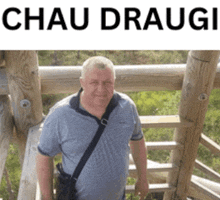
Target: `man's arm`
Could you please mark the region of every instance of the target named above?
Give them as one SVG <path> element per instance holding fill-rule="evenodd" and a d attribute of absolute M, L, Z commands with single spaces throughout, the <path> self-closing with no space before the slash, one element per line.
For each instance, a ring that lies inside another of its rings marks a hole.
<path fill-rule="evenodd" d="M 45 156 L 39 153 L 38 153 L 36 157 L 36 164 L 37 176 L 39 183 L 42 196 L 43 200 L 53 200 L 53 169 L 54 171 L 53 162 L 53 158 L 48 156 Z"/>
<path fill-rule="evenodd" d="M 145 146 L 145 142 L 144 137 L 140 140 L 136 141 L 130 141 L 130 145 L 132 153 L 133 158 L 137 169 L 138 181 L 137 179 L 135 190 L 135 195 L 139 195 L 141 198 L 141 200 L 144 200 L 148 192 L 149 188 L 147 178 L 147 154 L 146 152 L 147 150 Z"/>

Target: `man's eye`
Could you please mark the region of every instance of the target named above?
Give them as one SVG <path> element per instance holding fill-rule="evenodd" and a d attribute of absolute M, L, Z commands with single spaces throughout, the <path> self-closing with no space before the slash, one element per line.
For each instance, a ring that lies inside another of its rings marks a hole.
<path fill-rule="evenodd" d="M 105 82 L 106 85 L 110 85 L 112 83 L 110 82 Z"/>
<path fill-rule="evenodd" d="M 91 82 L 91 84 L 95 85 L 99 83 L 96 82 Z"/>

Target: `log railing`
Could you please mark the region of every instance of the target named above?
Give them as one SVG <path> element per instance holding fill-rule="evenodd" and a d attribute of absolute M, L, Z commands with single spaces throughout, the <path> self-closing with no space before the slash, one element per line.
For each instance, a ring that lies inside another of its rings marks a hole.
<path fill-rule="evenodd" d="M 130 91 L 168 90 L 181 90 L 186 69 L 186 65 L 153 65 L 147 66 L 142 65 L 140 66 L 116 66 L 116 90 L 125 92 Z M 19 191 L 18 199 L 34 199 L 38 197 L 40 198 L 39 191 L 39 186 L 37 188 L 35 156 L 37 152 L 37 145 L 43 124 L 42 122 L 30 128 L 29 127 L 25 152 Z M 81 67 L 39 67 L 39 75 L 41 82 L 41 94 L 58 93 L 72 93 L 78 91 L 79 87 L 79 79 Z M 168 191 L 172 193 L 176 191 L 176 186 L 166 182 L 167 175 L 170 171 L 174 172 L 178 171 L 180 166 L 173 163 L 160 164 L 148 165 L 150 184 L 150 192 L 166 192 Z M 178 115 L 171 115 L 167 116 L 141 116 L 142 128 L 188 128 L 194 125 L 193 121 L 187 120 L 183 117 Z M 216 199 L 220 199 L 220 195 L 197 182 L 196 180 L 192 179 L 188 194 L 197 198 L 206 198 L 207 200 Z M 5 75 L 10 72 L 10 82 L 17 79 L 13 75 L 12 67 L 6 74 L 6 69 L 1 67 L 5 64 L 8 65 L 4 60 L 0 59 L 0 95 L 6 96 L 18 86 L 13 87 L 8 85 L 8 80 Z M 184 145 L 176 141 L 171 141 L 146 142 L 147 150 L 161 150 L 184 151 Z M 208 138 L 202 134 L 200 142 L 207 147 L 214 153 L 219 155 L 219 146 Z M 219 180 L 219 174 L 218 174 L 203 164 L 196 160 L 195 162 L 195 166 L 213 178 Z M 1 152 L 0 156 L 6 157 L 2 152 L 2 148 L 7 152 L 8 146 L 3 147 L 3 142 L 4 134 L 1 120 L 0 129 L 0 148 Z M 220 88 L 220 66 L 218 66 L 213 84 L 213 88 Z M 24 69 L 28 75 L 35 77 L 35 86 L 37 86 L 36 78 L 37 72 L 35 68 L 31 71 Z M 129 168 L 131 176 L 135 176 L 135 166 L 131 164 Z M 0 120 L 5 119 L 5 109 L 3 109 L 3 115 L 2 112 L 0 103 Z M 127 186 L 127 193 L 134 192 L 134 186 Z M 4 162 L 1 162 L 0 169 L 0 176 L 4 167 Z M 15 63 L 12 58 L 11 56 L 11 63 Z M 18 61 L 22 67 L 25 66 Z M 38 119 L 42 117 L 40 113 Z M 158 183 L 153 182 L 158 179 Z M 17 80 L 19 85 L 20 78 Z M 10 117 L 6 117 L 8 121 Z M 10 128 L 14 128 L 12 124 Z M 7 56 L 10 57 L 10 52 Z M 27 81 L 29 84 L 29 77 Z M 162 175 L 159 173 L 166 173 Z"/>
<path fill-rule="evenodd" d="M 185 64 L 171 64 L 169 65 L 160 65 L 122 66 L 115 66 L 116 72 L 116 90 L 125 92 L 130 91 L 151 91 L 174 90 L 181 90 L 186 66 Z M 68 66 L 70 67 L 63 66 L 49 67 L 39 66 L 39 75 L 41 83 L 41 93 L 44 94 L 70 93 L 77 92 L 80 86 L 79 80 L 81 67 L 79 66 Z M 6 69 L 0 67 L 0 95 L 9 94 L 7 79 L 5 77 Z M 213 89 L 220 89 L 220 64 L 216 71 L 216 76 L 214 82 Z"/>
<path fill-rule="evenodd" d="M 207 135 L 201 134 L 200 143 L 207 148 L 214 154 L 218 156 L 220 156 L 220 145 L 219 145 L 206 136 Z"/>

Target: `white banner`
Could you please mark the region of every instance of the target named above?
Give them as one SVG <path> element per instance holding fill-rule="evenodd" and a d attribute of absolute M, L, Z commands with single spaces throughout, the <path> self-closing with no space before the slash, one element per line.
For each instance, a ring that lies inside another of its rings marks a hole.
<path fill-rule="evenodd" d="M 128 0 L 124 1 L 120 0 L 102 1 L 97 0 L 89 1 L 82 0 L 74 1 L 73 0 L 53 1 L 44 0 L 32 1 L 21 0 L 17 1 L 13 0 L 8 0 L 1 3 L 0 10 L 0 28 L 1 42 L 0 49 L 4 50 L 15 49 L 34 49 L 41 50 L 45 49 L 82 50 L 113 50 L 117 49 L 148 50 L 165 50 L 176 49 L 180 50 L 191 49 L 220 49 L 220 16 L 220 5 L 219 0 L 194 1 L 188 0 L 183 1 L 171 0 L 153 0 L 149 1 L 145 0 Z"/>

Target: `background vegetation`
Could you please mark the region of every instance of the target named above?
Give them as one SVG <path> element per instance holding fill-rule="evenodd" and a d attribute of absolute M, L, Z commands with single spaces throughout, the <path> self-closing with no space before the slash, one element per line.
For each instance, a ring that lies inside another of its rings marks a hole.
<path fill-rule="evenodd" d="M 39 51 L 38 53 L 40 66 L 69 66 L 80 66 L 88 58 L 92 56 L 99 55 L 105 56 L 112 60 L 115 65 L 134 65 L 143 64 L 147 65 L 152 64 L 171 64 L 186 63 L 187 59 L 188 51 Z M 140 115 L 171 115 L 178 114 L 178 108 L 180 99 L 181 91 L 150 91 L 146 92 L 133 92 L 128 94 L 135 102 Z M 9 154 L 6 163 L 6 169 L 0 187 L 0 197 L 4 200 L 8 200 L 10 192 L 13 191 L 12 199 L 17 199 L 17 195 L 19 186 L 19 181 L 21 174 L 21 168 L 18 157 L 18 150 L 16 146 L 12 144 L 10 144 Z M 203 133 L 219 144 L 220 144 L 220 111 L 219 113 L 220 105 L 220 90 L 213 90 L 211 94 L 208 109 L 206 116 Z M 173 139 L 173 135 L 174 129 L 157 128 L 159 129 L 144 129 L 144 133 L 146 141 L 169 141 Z M 198 159 L 219 173 L 220 173 L 220 158 L 210 153 L 208 149 L 200 145 L 198 151 Z M 55 103 L 69 94 L 56 94 L 54 95 L 42 95 L 44 114 L 47 114 L 49 110 Z M 170 151 L 148 151 L 148 159 L 160 162 L 168 162 Z M 206 176 L 195 169 L 194 174 L 204 177 Z M 128 179 L 128 183 L 132 184 L 135 180 Z M 61 158 L 56 158 L 57 163 Z"/>

